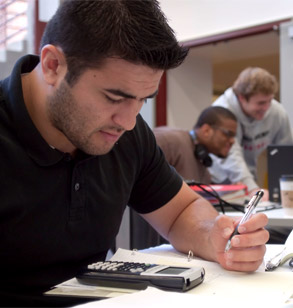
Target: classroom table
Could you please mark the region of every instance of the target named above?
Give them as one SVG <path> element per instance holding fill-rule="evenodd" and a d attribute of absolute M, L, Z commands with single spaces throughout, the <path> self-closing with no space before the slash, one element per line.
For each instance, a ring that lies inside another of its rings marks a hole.
<path fill-rule="evenodd" d="M 290 216 L 286 215 L 283 208 L 276 208 L 278 209 L 274 209 L 263 211 L 262 212 L 266 214 L 269 220 L 267 227 L 284 227 L 293 228 L 293 216 Z M 241 212 L 237 211 L 228 211 L 224 214 L 235 217 L 244 215 Z"/>
<path fill-rule="evenodd" d="M 142 308 L 147 307 L 156 307 L 161 304 L 163 307 L 176 308 L 181 306 L 200 307 L 241 307 L 241 308 L 262 306 L 265 308 L 286 308 L 293 307 L 293 274 L 292 270 L 287 263 L 272 272 L 265 272 L 261 269 L 254 273 L 243 273 L 227 271 L 223 269 L 220 265 L 214 262 L 209 262 L 193 256 L 192 260 L 187 260 L 186 255 L 177 251 L 170 245 L 164 245 L 137 252 L 121 249 L 114 256 L 114 260 L 119 260 L 133 262 L 146 262 L 178 265 L 203 266 L 206 270 L 206 275 L 204 282 L 187 292 L 170 292 L 159 290 L 155 288 L 147 288 L 146 290 L 117 296 L 111 298 L 85 304 L 81 307 L 88 308 L 100 308 L 125 307 L 130 308 L 138 306 Z M 283 245 L 267 245 L 267 258 L 269 258 L 281 249 Z"/>

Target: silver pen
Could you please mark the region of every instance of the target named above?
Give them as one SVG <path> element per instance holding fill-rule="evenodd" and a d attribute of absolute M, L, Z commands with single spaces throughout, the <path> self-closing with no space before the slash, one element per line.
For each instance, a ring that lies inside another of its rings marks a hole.
<path fill-rule="evenodd" d="M 231 241 L 232 237 L 238 234 L 239 234 L 238 229 L 239 226 L 248 220 L 252 215 L 255 208 L 260 200 L 263 196 L 264 195 L 264 191 L 263 190 L 259 190 L 250 200 L 247 206 L 246 207 L 246 211 L 244 215 L 232 234 L 229 239 L 227 243 L 225 248 L 225 252 L 229 251 L 229 250 L 231 247 Z"/>

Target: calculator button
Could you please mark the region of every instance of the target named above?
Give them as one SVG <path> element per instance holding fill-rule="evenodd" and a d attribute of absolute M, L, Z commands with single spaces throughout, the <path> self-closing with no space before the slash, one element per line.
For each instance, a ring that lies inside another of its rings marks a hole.
<path fill-rule="evenodd" d="M 152 267 L 156 266 L 156 264 L 144 263 L 134 262 L 104 261 L 99 261 L 95 263 L 93 263 L 88 265 L 87 268 L 91 270 L 102 271 L 108 271 L 106 272 L 112 271 L 127 272 L 136 273 L 140 273 Z"/>
<path fill-rule="evenodd" d="M 137 271 L 137 269 L 133 268 L 129 270 L 131 271 L 129 272 L 136 273 Z"/>
<path fill-rule="evenodd" d="M 117 264 L 117 262 L 111 262 L 111 263 L 112 266 L 116 266 Z"/>
<path fill-rule="evenodd" d="M 99 266 L 94 266 L 95 271 L 96 270 L 100 270 L 102 266 L 103 265 L 97 265 Z"/>
<path fill-rule="evenodd" d="M 107 264 L 103 266 L 102 265 L 101 270 L 103 270 L 107 269 L 110 265 Z"/>
<path fill-rule="evenodd" d="M 121 266 L 125 264 L 123 263 L 118 263 L 117 266 Z"/>
<path fill-rule="evenodd" d="M 116 268 L 116 265 L 110 265 L 112 266 L 109 267 L 107 268 L 112 270 Z"/>

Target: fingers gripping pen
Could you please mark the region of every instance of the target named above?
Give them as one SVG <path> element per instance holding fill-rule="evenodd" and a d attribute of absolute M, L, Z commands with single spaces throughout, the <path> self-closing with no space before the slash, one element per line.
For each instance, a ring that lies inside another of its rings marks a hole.
<path fill-rule="evenodd" d="M 238 230 L 239 226 L 243 224 L 245 222 L 251 217 L 255 208 L 260 200 L 263 196 L 264 195 L 264 191 L 263 190 L 259 190 L 251 199 L 248 204 L 246 208 L 246 211 L 244 215 L 232 234 L 229 239 L 227 243 L 225 248 L 225 252 L 227 252 L 231 247 L 231 240 L 233 236 L 239 234 Z"/>

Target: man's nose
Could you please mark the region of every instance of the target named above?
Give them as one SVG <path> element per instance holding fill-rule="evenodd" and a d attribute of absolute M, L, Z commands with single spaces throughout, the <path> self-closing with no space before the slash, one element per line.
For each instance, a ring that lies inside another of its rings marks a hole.
<path fill-rule="evenodd" d="M 235 143 L 235 140 L 236 136 L 231 136 L 229 139 L 231 146 Z"/>
<path fill-rule="evenodd" d="M 126 130 L 131 130 L 135 127 L 136 123 L 136 118 L 138 114 L 141 109 L 143 103 L 139 101 L 135 100 L 130 100 L 122 103 L 119 107 L 117 111 L 114 115 L 113 117 L 113 121 L 121 127 Z"/>
<path fill-rule="evenodd" d="M 270 108 L 271 104 L 271 101 L 268 101 L 265 105 L 264 103 L 263 110 L 266 111 Z"/>

